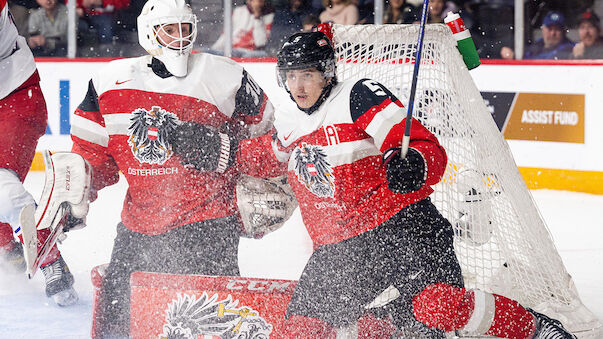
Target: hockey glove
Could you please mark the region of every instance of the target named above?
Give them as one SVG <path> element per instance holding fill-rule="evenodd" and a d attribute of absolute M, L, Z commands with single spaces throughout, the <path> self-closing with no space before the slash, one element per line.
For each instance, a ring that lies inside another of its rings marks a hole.
<path fill-rule="evenodd" d="M 386 167 L 386 172 L 388 183 L 388 187 L 392 192 L 399 193 L 408 193 L 419 190 L 424 184 L 426 180 L 426 165 L 423 156 L 415 149 L 409 148 L 406 158 L 402 159 L 399 148 L 391 148 L 385 152 L 383 161 Z"/>
<path fill-rule="evenodd" d="M 180 156 L 180 161 L 184 166 L 194 168 L 200 171 L 212 171 L 223 172 L 233 164 L 235 159 L 237 142 L 234 139 L 209 127 L 192 122 L 183 122 L 172 131 L 168 137 L 170 143 L 175 154 Z"/>

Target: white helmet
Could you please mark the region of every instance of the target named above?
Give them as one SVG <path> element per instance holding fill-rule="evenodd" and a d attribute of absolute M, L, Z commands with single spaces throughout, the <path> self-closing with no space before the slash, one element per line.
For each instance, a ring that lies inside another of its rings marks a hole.
<path fill-rule="evenodd" d="M 184 0 L 148 0 L 137 19 L 139 42 L 142 47 L 151 55 L 163 62 L 169 72 L 175 76 L 180 77 L 186 76 L 187 70 L 188 57 L 193 49 L 193 44 L 196 38 L 197 32 L 197 20 L 190 7 Z M 178 24 L 179 35 L 170 34 L 164 30 L 165 26 L 171 24 Z M 182 24 L 191 24 L 190 34 L 184 36 L 182 33 Z M 160 31 L 165 36 L 169 37 L 171 41 L 167 42 L 159 36 Z"/>

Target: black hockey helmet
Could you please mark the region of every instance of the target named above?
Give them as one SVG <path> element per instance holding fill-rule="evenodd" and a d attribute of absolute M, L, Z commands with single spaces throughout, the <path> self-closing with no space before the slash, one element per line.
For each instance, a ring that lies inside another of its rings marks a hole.
<path fill-rule="evenodd" d="M 310 68 L 314 67 L 324 74 L 325 78 L 335 78 L 335 55 L 333 47 L 327 36 L 321 32 L 301 32 L 294 34 L 286 41 L 277 55 L 277 73 L 280 86 L 286 88 L 285 79 L 286 71 L 293 70 Z"/>

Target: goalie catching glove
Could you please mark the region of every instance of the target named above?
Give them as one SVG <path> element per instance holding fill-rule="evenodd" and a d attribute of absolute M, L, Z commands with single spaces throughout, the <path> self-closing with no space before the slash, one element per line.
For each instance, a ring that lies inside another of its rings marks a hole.
<path fill-rule="evenodd" d="M 92 170 L 87 161 L 79 154 L 68 152 L 59 152 L 51 155 L 49 151 L 43 151 L 46 178 L 43 191 L 38 206 L 28 205 L 21 210 L 20 218 L 24 247 L 24 254 L 27 264 L 27 272 L 31 279 L 37 269 L 49 253 L 56 242 L 64 238 L 64 232 L 75 229 L 84 228 L 89 206 L 89 199 Z M 43 243 L 39 243 L 37 231 L 50 228 L 50 234 Z"/>
<path fill-rule="evenodd" d="M 386 172 L 388 184 L 388 188 L 393 192 L 398 193 L 409 193 L 419 190 L 425 184 L 427 171 L 425 160 L 420 152 L 413 148 L 409 148 L 406 156 L 403 160 L 401 157 L 401 152 L 399 148 L 390 148 L 384 153 L 383 162 L 386 167 Z"/>
<path fill-rule="evenodd" d="M 242 174 L 236 186 L 236 196 L 238 209 L 243 225 L 243 236 L 254 238 L 261 238 L 266 234 L 274 231 L 281 227 L 284 223 L 291 215 L 297 206 L 297 201 L 294 196 L 293 192 L 286 182 L 286 178 L 282 177 L 266 179 L 252 177 Z"/>
<path fill-rule="evenodd" d="M 209 127 L 192 122 L 182 122 L 172 131 L 168 137 L 169 142 L 175 154 L 180 155 L 180 161 L 183 165 L 192 167 L 201 171 L 216 171 L 222 173 L 234 163 L 236 155 L 238 142 L 234 139 Z"/>

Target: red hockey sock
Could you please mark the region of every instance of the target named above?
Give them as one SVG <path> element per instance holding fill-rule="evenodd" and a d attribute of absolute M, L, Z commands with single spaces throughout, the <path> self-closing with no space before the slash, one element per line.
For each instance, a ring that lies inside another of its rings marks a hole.
<path fill-rule="evenodd" d="M 513 339 L 524 339 L 531 338 L 534 332 L 535 326 L 534 316 L 528 312 L 525 308 L 515 301 L 500 295 L 493 294 L 495 302 L 495 312 L 493 320 L 489 330 L 484 334 L 497 337 Z"/>
<path fill-rule="evenodd" d="M 413 298 L 414 315 L 420 321 L 433 328 L 437 328 L 446 331 L 465 330 L 471 333 L 482 334 L 503 338 L 516 339 L 526 339 L 532 337 L 534 330 L 534 317 L 516 301 L 499 295 L 486 293 L 481 291 L 469 291 L 441 283 L 430 285 Z"/>
<path fill-rule="evenodd" d="M 7 250 L 11 250 L 14 245 L 13 242 L 13 231 L 10 225 L 5 223 L 0 223 L 0 248 L 3 248 Z M 7 246 L 10 245 L 12 246 Z"/>
<path fill-rule="evenodd" d="M 286 321 L 284 327 L 285 327 L 284 332 L 287 338 L 313 338 L 336 339 L 336 332 L 329 324 L 319 319 L 315 318 L 296 315 L 291 315 Z"/>
<path fill-rule="evenodd" d="M 58 249 L 57 245 L 55 244 L 52 248 L 49 253 L 46 257 L 45 260 L 40 263 L 40 267 L 46 266 L 47 265 L 53 262 L 58 259 L 60 255 L 60 251 Z M 39 252 L 40 248 L 50 234 L 50 230 L 51 229 L 47 228 L 45 229 L 39 230 L 37 231 L 37 235 L 39 243 L 38 248 Z"/>

